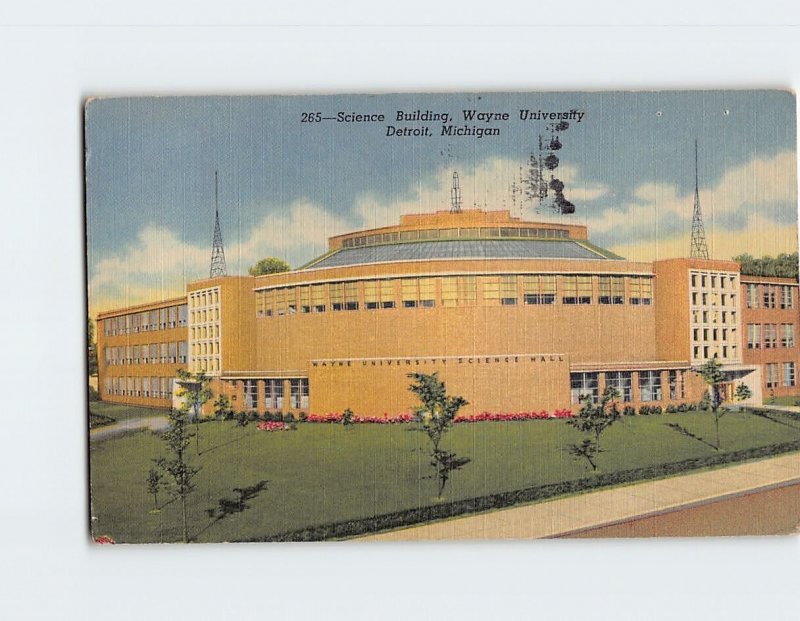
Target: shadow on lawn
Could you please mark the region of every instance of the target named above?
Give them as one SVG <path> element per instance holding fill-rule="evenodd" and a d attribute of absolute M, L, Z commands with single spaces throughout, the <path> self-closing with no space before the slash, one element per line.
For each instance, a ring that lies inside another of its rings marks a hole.
<path fill-rule="evenodd" d="M 665 423 L 665 425 L 680 434 L 695 440 L 715 450 L 719 450 L 720 448 L 693 433 L 686 428 L 676 423 Z"/>
<path fill-rule="evenodd" d="M 242 513 L 251 507 L 246 502 L 253 499 L 268 487 L 269 480 L 262 480 L 252 486 L 241 488 L 233 488 L 232 491 L 238 496 L 235 498 L 220 498 L 216 507 L 211 508 L 206 510 L 207 516 L 211 518 L 210 523 L 197 532 L 192 539 L 196 541 L 198 537 L 217 523 L 230 516 Z"/>

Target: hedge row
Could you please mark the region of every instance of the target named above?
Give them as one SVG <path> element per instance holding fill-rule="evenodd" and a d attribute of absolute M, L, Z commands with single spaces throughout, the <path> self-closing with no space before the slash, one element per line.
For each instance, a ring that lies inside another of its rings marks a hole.
<path fill-rule="evenodd" d="M 315 541 L 350 538 L 463 515 L 510 507 L 517 504 L 543 500 L 596 489 L 675 475 L 687 471 L 771 456 L 800 450 L 800 440 L 781 444 L 755 448 L 610 473 L 579 479 L 428 506 L 398 511 L 367 518 L 325 524 L 263 537 L 246 539 L 241 541 Z"/>

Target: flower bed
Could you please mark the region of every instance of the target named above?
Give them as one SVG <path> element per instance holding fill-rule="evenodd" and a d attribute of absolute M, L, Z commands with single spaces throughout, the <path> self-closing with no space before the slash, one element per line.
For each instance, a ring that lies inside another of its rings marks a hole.
<path fill-rule="evenodd" d="M 257 430 L 272 431 L 284 431 L 289 429 L 288 425 L 282 422 L 268 421 L 263 421 L 256 424 Z"/>
<path fill-rule="evenodd" d="M 496 422 L 559 419 L 569 418 L 574 415 L 571 410 L 561 409 L 550 412 L 544 410 L 537 412 L 483 412 L 473 416 L 459 415 L 455 417 L 454 423 L 469 423 L 489 421 Z M 414 422 L 414 414 L 404 413 L 398 415 L 368 416 L 352 415 L 351 423 L 392 424 L 400 424 Z M 325 414 L 309 414 L 304 421 L 312 423 L 342 423 L 342 413 L 327 413 Z"/>

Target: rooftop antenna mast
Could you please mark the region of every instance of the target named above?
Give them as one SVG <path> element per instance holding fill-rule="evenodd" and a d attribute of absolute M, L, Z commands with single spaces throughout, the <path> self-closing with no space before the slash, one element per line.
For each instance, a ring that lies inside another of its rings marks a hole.
<path fill-rule="evenodd" d="M 226 275 L 226 266 L 223 243 L 219 219 L 218 202 L 218 172 L 215 170 L 215 225 L 213 239 L 213 244 L 210 271 L 210 277 L 213 278 Z"/>
<path fill-rule="evenodd" d="M 451 198 L 451 206 L 450 213 L 461 213 L 462 199 L 458 173 L 455 170 L 452 177 Z"/>
<path fill-rule="evenodd" d="M 699 198 L 698 154 L 697 140 L 695 140 L 695 188 L 693 216 L 691 238 L 691 246 L 690 257 L 695 258 L 708 259 L 709 257 L 704 228 Z"/>

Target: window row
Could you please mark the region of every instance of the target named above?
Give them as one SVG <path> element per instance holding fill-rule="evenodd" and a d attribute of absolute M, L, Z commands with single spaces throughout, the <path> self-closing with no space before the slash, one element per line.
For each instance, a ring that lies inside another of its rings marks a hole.
<path fill-rule="evenodd" d="M 711 292 L 713 293 L 693 291 L 691 293 L 691 302 L 692 306 L 707 306 L 714 307 L 719 306 L 736 308 L 737 302 L 737 298 L 735 293 L 723 293 Z"/>
<path fill-rule="evenodd" d="M 261 392 L 261 401 L 265 410 L 282 410 L 284 406 L 284 379 L 270 379 L 262 380 L 250 379 L 244 381 L 244 405 L 247 410 L 258 410 L 259 394 Z M 309 387 L 308 380 L 304 378 L 289 379 L 289 408 L 294 409 L 309 409 Z"/>
<path fill-rule="evenodd" d="M 187 326 L 187 304 L 152 310 L 103 319 L 103 331 L 105 336 L 113 336 L 149 332 Z"/>
<path fill-rule="evenodd" d="M 788 348 L 793 348 L 795 343 L 795 329 L 794 324 L 747 324 L 747 349 L 756 349 L 774 349 L 779 347 Z"/>
<path fill-rule="evenodd" d="M 191 324 L 196 325 L 220 320 L 220 310 L 217 306 L 217 308 L 198 310 L 191 310 Z"/>
<path fill-rule="evenodd" d="M 590 397 L 593 403 L 597 403 L 599 398 L 599 390 L 600 376 L 604 375 L 606 388 L 612 387 L 617 389 L 619 402 L 634 402 L 634 383 L 632 371 L 570 373 L 571 391 L 571 404 L 579 404 L 582 398 Z M 663 397 L 662 392 L 662 371 L 658 370 L 638 371 L 638 402 L 661 401 Z M 667 375 L 669 400 L 677 400 L 685 398 L 684 372 L 677 370 L 668 370 Z"/>
<path fill-rule="evenodd" d="M 106 377 L 104 381 L 104 394 L 111 396 L 121 396 L 145 398 L 160 399 L 172 399 L 174 378 L 170 377 L 146 377 Z"/>
<path fill-rule="evenodd" d="M 180 341 L 167 343 L 104 347 L 104 356 L 106 366 L 126 365 L 167 364 L 186 363 L 187 357 L 188 345 L 186 341 Z"/>
<path fill-rule="evenodd" d="M 405 241 L 448 239 L 507 238 L 530 238 L 563 239 L 569 238 L 568 230 L 562 229 L 515 227 L 464 227 L 460 228 L 434 229 L 419 229 L 407 231 L 372 234 L 353 237 L 343 240 L 343 248 L 350 248 Z"/>
<path fill-rule="evenodd" d="M 220 292 L 218 288 L 196 291 L 189 293 L 189 304 L 192 309 L 211 306 L 218 306 L 220 301 Z"/>
<path fill-rule="evenodd" d="M 737 276 L 732 273 L 706 272 L 692 271 L 690 275 L 690 284 L 692 289 L 698 289 L 707 291 L 714 290 L 720 291 L 727 290 L 735 291 L 737 288 Z"/>
<path fill-rule="evenodd" d="M 692 325 L 710 325 L 719 324 L 731 326 L 735 326 L 737 322 L 737 312 L 733 310 L 692 310 Z"/>
<path fill-rule="evenodd" d="M 693 360 L 709 360 L 715 357 L 725 360 L 738 360 L 738 348 L 736 344 L 722 341 L 717 343 L 698 345 L 693 345 Z"/>
<path fill-rule="evenodd" d="M 563 304 L 568 305 L 604 304 L 651 305 L 653 293 L 651 277 L 630 276 L 549 275 L 509 275 L 505 276 L 463 276 L 407 278 L 341 282 L 256 291 L 256 316 L 265 316 L 332 311 L 344 311 L 401 308 L 475 306 Z"/>
<path fill-rule="evenodd" d="M 793 286 L 787 285 L 771 285 L 745 284 L 745 290 L 746 304 L 747 308 L 759 308 L 759 304 L 764 308 L 773 309 L 778 307 L 782 309 L 793 309 L 795 304 L 794 299 L 795 295 Z"/>
<path fill-rule="evenodd" d="M 796 370 L 794 362 L 785 362 L 781 363 L 769 363 L 765 365 L 765 383 L 767 388 L 774 388 L 782 385 L 784 387 L 792 387 L 796 385 Z"/>
<path fill-rule="evenodd" d="M 189 336 L 190 340 L 194 341 L 204 339 L 212 339 L 220 337 L 220 328 L 219 323 L 213 323 L 213 324 L 198 326 L 192 326 L 190 329 Z"/>
<path fill-rule="evenodd" d="M 201 355 L 197 355 L 192 357 L 192 371 L 196 373 L 200 372 L 215 373 L 221 370 L 220 355 L 211 355 L 207 356 Z"/>

